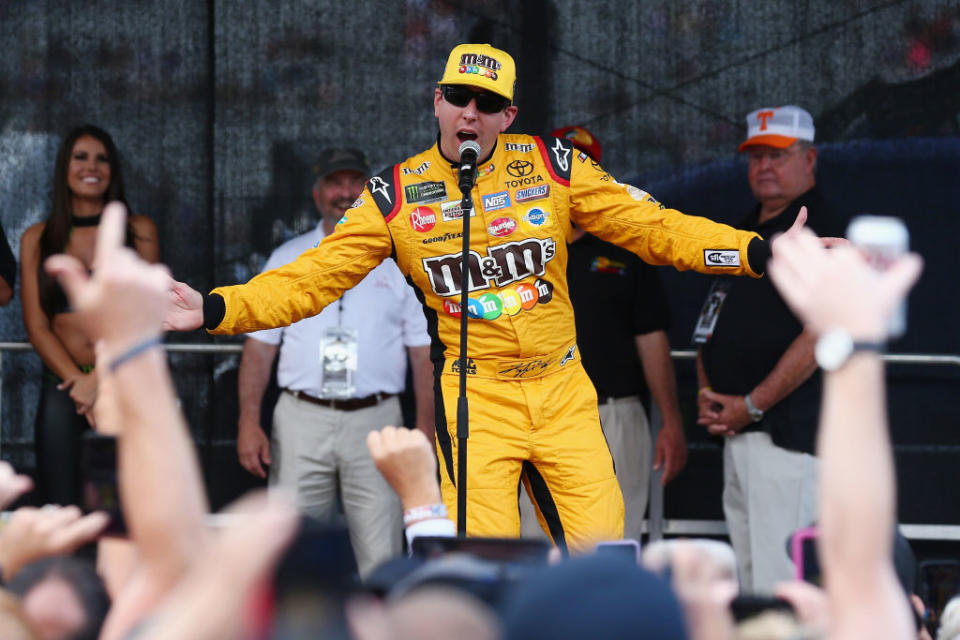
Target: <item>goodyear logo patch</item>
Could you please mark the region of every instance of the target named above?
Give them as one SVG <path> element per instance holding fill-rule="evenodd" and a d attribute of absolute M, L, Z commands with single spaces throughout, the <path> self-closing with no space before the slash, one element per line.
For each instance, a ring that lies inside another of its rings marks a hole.
<path fill-rule="evenodd" d="M 445 242 L 449 240 L 457 239 L 462 237 L 462 232 L 448 232 L 440 235 L 429 237 L 422 240 L 422 244 L 432 244 Z"/>
<path fill-rule="evenodd" d="M 550 186 L 546 184 L 533 187 L 520 189 L 515 192 L 515 199 L 517 203 L 519 203 L 541 199 L 548 197 L 550 190 Z"/>
<path fill-rule="evenodd" d="M 486 212 L 490 212 L 509 207 L 511 203 L 508 191 L 495 193 L 482 196 L 482 201 L 483 207 Z"/>

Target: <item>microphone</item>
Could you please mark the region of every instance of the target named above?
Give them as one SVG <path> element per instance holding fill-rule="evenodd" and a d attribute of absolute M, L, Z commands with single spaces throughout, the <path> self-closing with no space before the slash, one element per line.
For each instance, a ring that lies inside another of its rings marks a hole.
<path fill-rule="evenodd" d="M 460 162 L 459 171 L 458 183 L 461 193 L 468 194 L 473 188 L 476 175 L 476 164 L 481 149 L 478 143 L 472 140 L 465 140 L 459 147 Z"/>

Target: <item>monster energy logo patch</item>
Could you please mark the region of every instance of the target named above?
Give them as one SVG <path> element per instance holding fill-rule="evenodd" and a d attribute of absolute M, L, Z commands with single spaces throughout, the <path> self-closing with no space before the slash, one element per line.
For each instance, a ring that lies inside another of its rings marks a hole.
<path fill-rule="evenodd" d="M 442 182 L 424 182 L 404 186 L 404 193 L 407 203 L 430 203 L 447 199 L 446 185 Z"/>

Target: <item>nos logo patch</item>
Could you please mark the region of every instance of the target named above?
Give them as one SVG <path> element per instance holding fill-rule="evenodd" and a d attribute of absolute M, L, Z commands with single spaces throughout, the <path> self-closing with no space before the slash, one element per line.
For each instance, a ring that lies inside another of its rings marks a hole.
<path fill-rule="evenodd" d="M 511 203 L 508 191 L 495 193 L 482 196 L 482 201 L 483 207 L 486 212 L 490 212 L 509 207 Z"/>

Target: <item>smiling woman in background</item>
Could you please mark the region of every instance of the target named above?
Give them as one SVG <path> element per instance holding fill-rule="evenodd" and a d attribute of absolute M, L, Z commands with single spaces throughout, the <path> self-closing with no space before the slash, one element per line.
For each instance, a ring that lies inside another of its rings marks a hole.
<path fill-rule="evenodd" d="M 52 206 L 47 220 L 33 225 L 24 232 L 21 242 L 21 282 L 23 317 L 29 340 L 43 360 L 45 370 L 35 432 L 38 483 L 41 501 L 62 504 L 78 504 L 80 496 L 80 445 L 82 432 L 93 423 L 93 408 L 97 393 L 93 346 L 72 312 L 58 283 L 43 270 L 46 257 L 59 253 L 76 256 L 88 269 L 92 269 L 97 231 L 101 213 L 107 202 L 120 201 L 126 205 L 122 175 L 116 146 L 107 132 L 93 125 L 83 125 L 69 132 L 58 151 L 53 182 Z M 148 262 L 156 262 L 159 256 L 156 227 L 150 219 L 141 215 L 132 215 L 127 228 L 127 244 Z"/>

